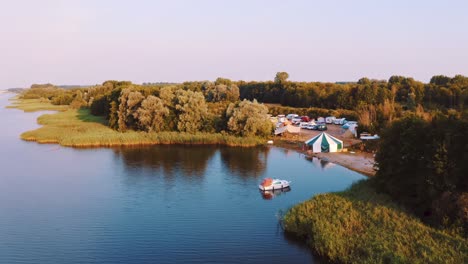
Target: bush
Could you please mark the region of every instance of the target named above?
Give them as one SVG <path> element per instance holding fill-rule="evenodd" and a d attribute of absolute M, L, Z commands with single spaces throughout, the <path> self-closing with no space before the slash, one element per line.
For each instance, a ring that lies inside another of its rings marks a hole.
<path fill-rule="evenodd" d="M 295 206 L 285 215 L 283 224 L 286 232 L 291 233 L 306 240 L 311 249 L 321 256 L 338 263 L 466 263 L 466 257 L 468 253 L 468 243 L 466 239 L 437 230 L 425 225 L 390 201 L 390 197 L 376 193 L 369 181 L 360 181 L 345 192 L 318 195 L 310 200 Z"/>

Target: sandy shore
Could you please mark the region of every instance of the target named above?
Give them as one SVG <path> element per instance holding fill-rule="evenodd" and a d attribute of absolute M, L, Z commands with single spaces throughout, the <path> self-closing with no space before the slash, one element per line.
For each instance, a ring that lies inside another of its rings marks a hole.
<path fill-rule="evenodd" d="M 274 140 L 274 146 L 290 149 L 304 154 L 311 157 L 316 157 L 342 166 L 370 177 L 374 176 L 376 172 L 374 168 L 374 154 L 370 153 L 362 152 L 358 152 L 324 153 L 312 153 L 312 151 L 304 151 L 301 147 L 303 141 L 279 140 Z"/>
<path fill-rule="evenodd" d="M 374 154 L 370 153 L 360 152 L 352 153 L 348 152 L 336 153 L 313 153 L 309 151 L 307 154 L 310 156 L 315 157 L 326 160 L 330 162 L 335 163 L 368 176 L 374 176 L 376 172 L 374 168 Z"/>

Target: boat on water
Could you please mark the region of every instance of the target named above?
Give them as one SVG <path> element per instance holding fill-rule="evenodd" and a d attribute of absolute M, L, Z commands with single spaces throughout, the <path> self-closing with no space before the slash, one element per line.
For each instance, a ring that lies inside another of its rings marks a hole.
<path fill-rule="evenodd" d="M 263 191 L 278 190 L 282 189 L 287 188 L 289 187 L 291 182 L 289 181 L 277 179 L 267 178 L 265 178 L 259 186 L 259 189 Z"/>

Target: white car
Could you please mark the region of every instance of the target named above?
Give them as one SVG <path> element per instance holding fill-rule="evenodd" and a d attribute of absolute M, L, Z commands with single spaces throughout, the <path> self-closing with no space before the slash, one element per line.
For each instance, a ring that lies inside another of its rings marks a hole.
<path fill-rule="evenodd" d="M 292 123 L 294 124 L 298 124 L 301 123 L 302 119 L 300 117 L 296 117 L 292 119 Z"/>
<path fill-rule="evenodd" d="M 293 120 L 291 119 L 295 118 L 299 116 L 296 114 L 289 114 L 285 117 L 289 120 Z"/>

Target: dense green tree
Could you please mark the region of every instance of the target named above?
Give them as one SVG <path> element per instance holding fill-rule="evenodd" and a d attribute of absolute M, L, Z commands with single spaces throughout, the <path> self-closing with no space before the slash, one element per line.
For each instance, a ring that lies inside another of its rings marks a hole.
<path fill-rule="evenodd" d="M 245 136 L 266 136 L 271 135 L 273 128 L 273 124 L 269 119 L 268 112 L 268 108 L 264 105 L 259 103 L 255 100 L 252 102 L 244 99 L 244 100 L 237 104 L 231 103 L 226 111 L 226 115 L 229 119 L 227 124 L 229 131 L 235 134 Z"/>
<path fill-rule="evenodd" d="M 134 114 L 134 115 L 138 122 L 140 128 L 149 132 L 158 132 L 162 130 L 164 126 L 164 118 L 169 114 L 169 110 L 164 104 L 163 100 L 155 96 L 150 95 L 142 101 L 141 105 Z"/>
<path fill-rule="evenodd" d="M 136 121 L 134 116 L 136 112 L 144 98 L 142 94 L 137 91 L 133 91 L 129 88 L 127 88 L 122 90 L 121 95 L 119 99 L 120 104 L 118 110 L 118 130 L 122 132 L 126 131 L 128 127 L 132 127 L 135 125 Z"/>
<path fill-rule="evenodd" d="M 230 79 L 218 77 L 215 82 L 215 85 L 224 85 L 228 86 L 232 85 L 232 81 Z"/>
<path fill-rule="evenodd" d="M 274 83 L 282 84 L 286 83 L 287 79 L 289 78 L 289 74 L 286 72 L 277 72 L 277 73 L 274 80 L 276 82 Z"/>
<path fill-rule="evenodd" d="M 468 194 L 468 181 L 466 172 L 468 168 L 468 140 L 466 136 L 468 132 L 468 121 L 440 116 L 430 121 L 426 121 L 419 117 L 409 116 L 393 123 L 382 135 L 380 148 L 376 156 L 376 161 L 379 169 L 375 179 L 380 189 L 387 193 L 425 219 L 436 224 L 442 224 L 447 223 L 463 227 L 468 233 L 468 216 L 459 213 L 468 211 L 468 200 L 464 200 Z"/>
<path fill-rule="evenodd" d="M 230 80 L 226 79 L 222 79 L 222 81 L 219 81 L 219 77 L 218 79 L 214 84 L 210 82 L 206 82 L 203 86 L 203 90 L 205 97 L 208 102 L 214 102 L 227 101 L 234 102 L 239 99 L 239 89 L 236 84 L 232 84 Z"/>
<path fill-rule="evenodd" d="M 203 94 L 201 92 L 197 92 L 182 90 L 177 90 L 175 98 L 176 102 L 175 106 L 176 112 L 178 118 L 177 127 L 178 131 L 191 133 L 195 133 L 200 131 L 203 123 L 203 119 L 207 116 L 208 110 Z"/>

